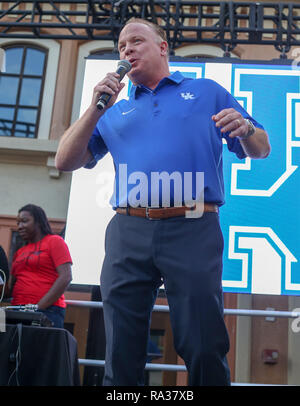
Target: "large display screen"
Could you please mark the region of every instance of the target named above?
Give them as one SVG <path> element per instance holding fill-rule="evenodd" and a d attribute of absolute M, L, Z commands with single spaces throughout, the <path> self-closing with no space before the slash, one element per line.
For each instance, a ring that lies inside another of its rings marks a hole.
<path fill-rule="evenodd" d="M 261 62 L 219 61 L 180 60 L 170 62 L 170 72 L 178 70 L 188 77 L 213 79 L 229 91 L 258 122 L 262 124 L 269 135 L 272 151 L 268 158 L 263 160 L 255 160 L 248 158 L 240 160 L 224 146 L 223 156 L 226 204 L 220 208 L 221 225 L 224 237 L 224 254 L 223 285 L 224 291 L 242 293 L 300 295 L 300 171 L 298 167 L 300 162 L 300 68 L 294 65 L 274 64 Z M 73 268 L 73 283 L 94 285 L 99 283 L 101 268 L 104 257 L 104 247 L 105 229 L 114 213 L 109 203 L 113 191 L 114 179 L 114 169 L 111 157 L 108 153 L 92 170 L 82 169 L 73 172 L 69 203 L 66 232 L 66 240 L 70 248 L 74 263 Z M 87 59 L 83 88 L 80 115 L 90 103 L 94 86 L 109 72 L 116 70 L 118 60 L 102 59 Z M 118 98 L 127 98 L 131 84 L 127 77 L 123 80 L 127 83 Z"/>

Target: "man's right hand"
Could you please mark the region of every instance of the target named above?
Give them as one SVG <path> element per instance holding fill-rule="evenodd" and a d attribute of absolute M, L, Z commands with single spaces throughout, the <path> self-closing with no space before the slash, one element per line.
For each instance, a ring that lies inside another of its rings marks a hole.
<path fill-rule="evenodd" d="M 114 72 L 112 73 L 108 73 L 103 80 L 98 83 L 94 88 L 92 103 L 92 105 L 97 105 L 98 102 L 100 98 L 103 93 L 109 94 L 112 96 L 111 97 L 105 109 L 105 110 L 112 106 L 115 102 L 120 92 L 123 88 L 125 85 L 125 83 L 119 82 L 119 74 L 118 74 Z"/>

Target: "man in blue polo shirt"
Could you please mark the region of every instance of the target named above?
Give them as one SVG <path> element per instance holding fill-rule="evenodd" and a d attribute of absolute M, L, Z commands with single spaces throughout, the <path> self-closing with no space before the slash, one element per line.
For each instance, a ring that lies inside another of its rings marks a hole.
<path fill-rule="evenodd" d="M 121 59 L 129 60 L 132 67 L 128 75 L 134 85 L 129 99 L 114 104 L 123 86 L 116 73 L 110 73 L 95 86 L 92 103 L 83 116 L 66 131 L 60 142 L 56 158 L 56 165 L 61 170 L 73 170 L 83 166 L 90 169 L 109 151 L 112 155 L 116 171 L 116 191 L 111 203 L 116 212 L 106 230 L 106 253 L 101 274 L 101 291 L 104 309 L 106 340 L 106 355 L 104 385 L 142 385 L 143 380 L 151 313 L 159 285 L 164 284 L 168 300 L 176 350 L 186 363 L 190 385 L 230 385 L 230 375 L 226 357 L 229 347 L 228 335 L 223 317 L 222 278 L 223 235 L 220 229 L 218 209 L 224 202 L 222 163 L 222 137 L 226 139 L 228 148 L 240 158 L 265 158 L 270 152 L 268 137 L 262 126 L 253 119 L 226 90 L 213 81 L 204 79 L 193 80 L 183 77 L 179 72 L 169 75 L 168 48 L 164 32 L 161 28 L 144 20 L 135 19 L 129 21 L 121 31 L 118 45 Z M 110 94 L 111 98 L 106 108 L 100 112 L 96 106 L 102 92 Z M 193 214 L 192 205 L 196 207 Z"/>

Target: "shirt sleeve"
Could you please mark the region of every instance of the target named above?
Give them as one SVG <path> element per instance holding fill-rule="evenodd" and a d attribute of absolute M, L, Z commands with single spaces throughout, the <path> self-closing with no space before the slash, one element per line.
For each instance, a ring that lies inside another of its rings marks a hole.
<path fill-rule="evenodd" d="M 58 235 L 52 235 L 52 236 L 49 242 L 49 251 L 54 264 L 56 269 L 59 265 L 61 265 L 65 263 L 71 263 L 72 265 L 72 259 L 70 254 L 69 249 L 63 238 Z"/>
<path fill-rule="evenodd" d="M 233 108 L 239 112 L 240 112 L 243 117 L 250 120 L 254 125 L 256 127 L 264 130 L 264 127 L 259 123 L 251 116 L 248 113 L 241 105 L 227 90 L 223 88 L 224 93 L 222 107 L 221 105 L 219 111 L 226 108 Z M 226 139 L 227 145 L 229 151 L 234 152 L 239 159 L 243 159 L 247 157 L 247 156 L 243 149 L 239 139 L 235 137 L 236 138 L 229 138 L 229 132 L 222 134 L 222 138 Z"/>
<path fill-rule="evenodd" d="M 97 125 L 90 139 L 88 144 L 88 148 L 92 155 L 92 160 L 87 163 L 84 167 L 87 169 L 92 169 L 97 163 L 108 151 L 107 147 L 104 142 L 98 129 L 98 125 Z"/>

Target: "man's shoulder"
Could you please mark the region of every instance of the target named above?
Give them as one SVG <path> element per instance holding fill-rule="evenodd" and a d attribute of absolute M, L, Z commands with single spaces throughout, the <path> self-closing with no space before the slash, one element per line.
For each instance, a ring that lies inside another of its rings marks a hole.
<path fill-rule="evenodd" d="M 180 90 L 186 92 L 193 92 L 196 94 L 206 94 L 210 98 L 219 97 L 223 98 L 227 93 L 226 89 L 221 85 L 212 79 L 206 78 L 187 78 L 187 80 L 182 81 Z"/>
<path fill-rule="evenodd" d="M 227 92 L 222 86 L 215 81 L 211 79 L 207 78 L 190 78 L 188 77 L 183 79 L 178 89 L 182 92 L 192 92 L 196 94 L 205 94 L 212 97 L 218 97 L 223 95 Z"/>
<path fill-rule="evenodd" d="M 218 84 L 215 80 L 207 78 L 188 78 L 188 77 L 184 79 L 183 84 L 188 86 L 203 87 L 215 88 L 218 89 L 222 87 L 222 86 Z"/>

